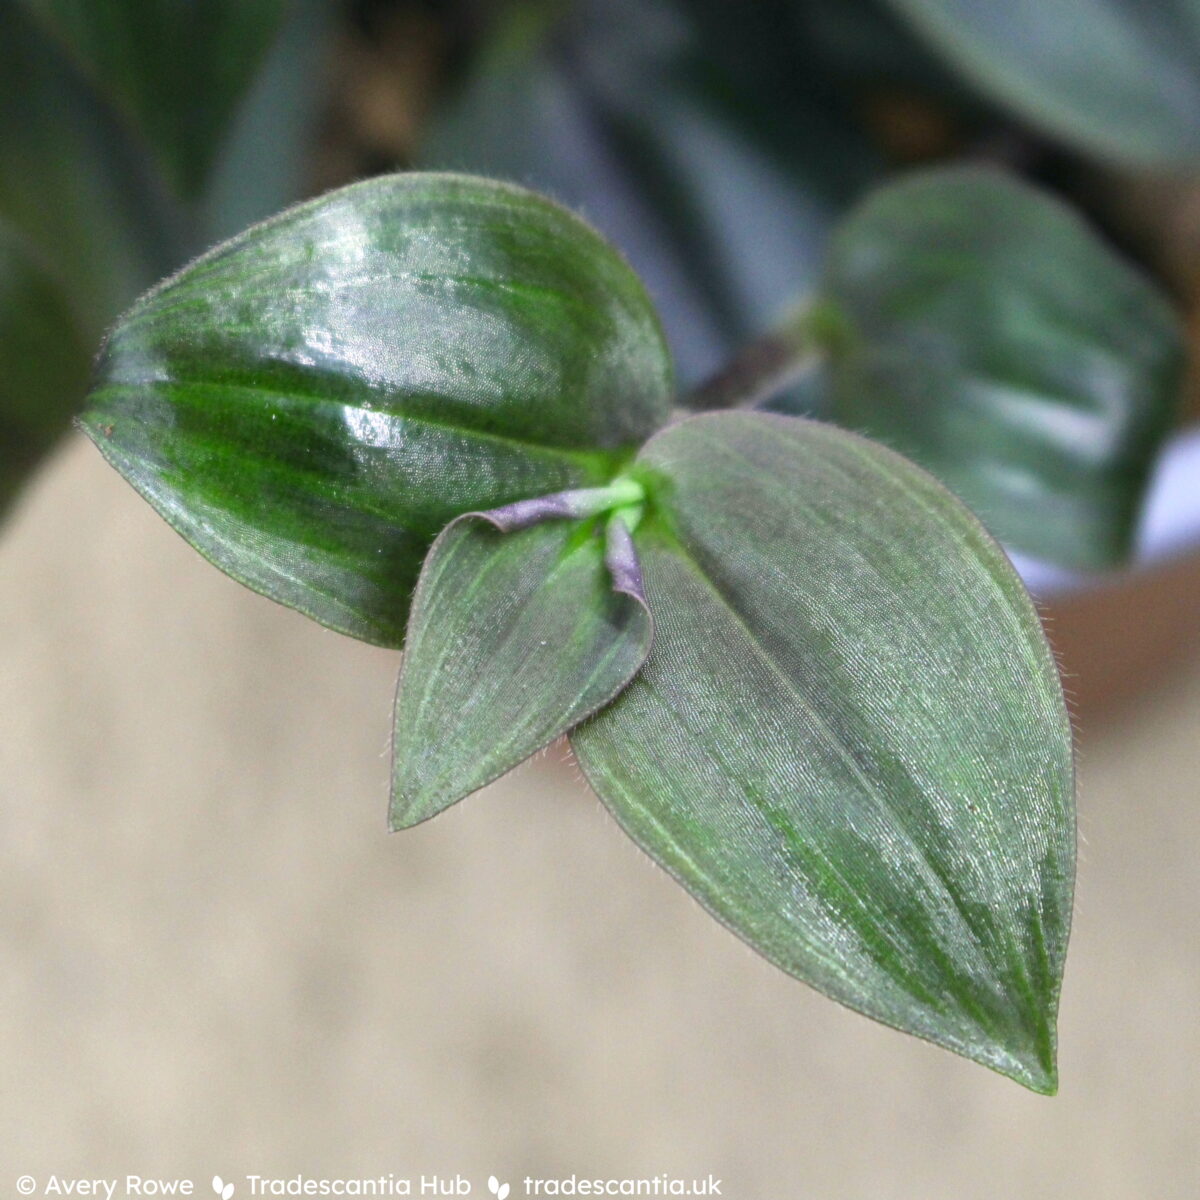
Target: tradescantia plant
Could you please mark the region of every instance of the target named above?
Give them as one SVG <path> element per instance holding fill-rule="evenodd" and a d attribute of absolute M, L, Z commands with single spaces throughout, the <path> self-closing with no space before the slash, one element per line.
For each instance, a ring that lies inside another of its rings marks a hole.
<path fill-rule="evenodd" d="M 943 473 L 968 405 L 991 424 L 970 443 L 976 502 L 1004 536 L 1071 547 L 1081 560 L 1101 559 L 1131 523 L 1148 453 L 1164 427 L 1179 368 L 1179 333 L 1164 301 L 1052 200 L 990 171 L 932 171 L 876 193 L 835 238 L 820 298 L 704 389 L 679 399 L 655 308 L 626 262 L 579 218 L 538 195 L 509 185 L 448 173 L 379 177 L 299 206 L 222 244 L 144 296 L 115 327 L 100 354 L 83 427 L 109 461 L 201 553 L 239 581 L 352 637 L 405 650 L 395 714 L 391 828 L 423 822 L 566 733 L 589 781 L 625 831 L 724 924 L 779 967 L 855 1010 L 969 1057 L 1043 1093 L 1057 1089 L 1055 1020 L 1070 920 L 1075 851 L 1072 740 L 1057 672 L 1032 603 L 1002 550 L 967 506 L 901 449 Z M 881 434 L 896 450 L 844 427 L 752 407 L 818 355 L 837 419 Z M 1048 463 L 1097 505 L 1034 487 Z"/>

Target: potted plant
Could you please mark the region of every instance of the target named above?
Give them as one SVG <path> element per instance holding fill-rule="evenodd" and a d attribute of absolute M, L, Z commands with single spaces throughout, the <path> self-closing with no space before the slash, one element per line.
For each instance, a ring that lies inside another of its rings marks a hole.
<path fill-rule="evenodd" d="M 425 153 L 477 169 L 517 149 L 531 172 L 609 213 L 587 172 L 565 169 L 560 155 L 587 143 L 538 136 L 538 88 L 563 86 L 606 133 L 609 196 L 634 198 L 629 250 L 668 301 L 660 313 L 635 269 L 589 224 L 533 190 L 444 170 L 384 175 L 332 192 L 238 233 L 145 293 L 111 329 L 93 369 L 83 430 L 172 526 L 229 575 L 341 632 L 405 651 L 395 720 L 394 829 L 426 820 L 566 733 L 601 798 L 632 837 L 721 920 L 777 965 L 853 1008 L 979 1061 L 1041 1092 L 1057 1087 L 1054 1021 L 1070 919 L 1075 850 L 1071 737 L 1057 673 L 1031 601 L 993 538 L 1074 570 L 1110 569 L 1132 554 L 1147 485 L 1176 415 L 1185 361 L 1184 327 L 1171 296 L 1068 204 L 1081 177 L 998 113 L 1003 105 L 1090 153 L 1170 163 L 1192 155 L 1190 122 L 1143 100 L 1145 73 L 1124 77 L 1115 115 L 1101 121 L 1051 60 L 1026 62 L 975 8 L 899 1 L 893 6 L 768 5 L 723 45 L 727 13 L 703 3 L 575 11 L 567 28 L 538 6 L 512 9 L 483 69 L 440 118 Z M 7 18 L 29 45 L 77 54 L 143 138 L 175 197 L 165 211 L 197 235 L 226 121 L 192 127 L 197 105 L 156 62 L 131 60 L 66 11 L 30 3 Z M 934 63 L 922 80 L 961 125 L 973 162 L 915 167 L 858 195 L 881 157 L 850 121 L 855 87 L 908 77 L 913 63 Z M 74 319 L 69 262 L 47 263 L 34 205 L 9 206 L 14 364 L 48 357 Z M 239 50 L 227 105 L 245 93 L 277 29 L 261 8 L 232 11 L 205 50 Z M 831 24 L 845 33 L 800 88 L 789 85 L 793 33 Z M 82 361 L 75 351 L 37 389 L 69 396 Z M 804 156 L 830 130 L 845 139 L 825 165 Z M 1118 32 L 1148 53 L 1159 46 L 1131 15 Z M 82 353 L 112 295 L 71 335 Z M 664 319 L 692 380 L 677 387 Z M 161 96 L 177 98 L 181 125 L 161 124 Z M 761 206 L 747 235 L 738 204 Z M 784 319 L 762 332 L 787 290 Z M 853 85 L 829 102 L 831 79 Z"/>

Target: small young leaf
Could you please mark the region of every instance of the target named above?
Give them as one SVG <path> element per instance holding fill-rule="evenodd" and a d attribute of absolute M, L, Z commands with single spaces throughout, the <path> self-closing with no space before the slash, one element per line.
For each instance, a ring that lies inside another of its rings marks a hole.
<path fill-rule="evenodd" d="M 980 517 L 996 536 L 1022 550 L 1069 566 L 1093 568 L 1119 564 L 1130 552 L 1146 481 L 1178 400 L 1183 357 L 1181 329 L 1167 302 L 1150 283 L 1106 248 L 1078 217 L 1052 198 L 990 169 L 961 167 L 928 170 L 877 191 L 851 216 L 832 240 L 824 294 L 841 311 L 847 326 L 831 355 L 832 420 L 876 437 L 938 474 Z"/>
<path fill-rule="evenodd" d="M 914 464 L 853 434 L 797 418 L 741 412 L 693 417 L 653 437 L 637 460 L 654 502 L 636 536 L 657 633 L 646 666 L 617 699 L 570 735 L 588 779 L 628 833 L 727 926 L 776 964 L 853 1009 L 975 1059 L 1041 1092 L 1055 1088 L 1055 1015 L 1069 924 L 1074 867 L 1073 771 L 1070 732 L 1056 670 L 1033 607 L 1002 552 L 961 504 Z"/>
<path fill-rule="evenodd" d="M 1200 158 L 1200 7 L 1192 0 L 890 0 L 892 6 L 969 80 L 1031 122 L 1081 148 L 1109 159 L 1144 166 L 1196 163 Z"/>
<path fill-rule="evenodd" d="M 652 623 L 644 601 L 609 569 L 605 561 L 605 540 L 596 520 L 553 520 L 505 533 L 484 515 L 470 514 L 455 521 L 438 537 L 427 558 L 415 596 L 396 706 L 391 827 L 398 830 L 425 820 L 514 767 L 613 698 L 642 665 L 651 645 Z"/>
<path fill-rule="evenodd" d="M 373 179 L 297 207 L 222 245 L 146 295 L 120 322 L 103 350 L 84 427 L 112 464 L 200 551 L 233 577 L 343 633 L 386 645 L 401 644 L 409 596 L 432 538 L 455 516 L 524 498 L 608 481 L 620 459 L 667 419 L 672 394 L 670 363 L 656 315 L 638 279 L 609 245 L 573 215 L 524 189 L 460 176 L 414 174 Z"/>

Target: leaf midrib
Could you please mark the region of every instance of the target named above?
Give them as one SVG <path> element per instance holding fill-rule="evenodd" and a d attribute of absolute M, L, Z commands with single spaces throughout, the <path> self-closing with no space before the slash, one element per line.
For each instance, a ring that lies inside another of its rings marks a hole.
<path fill-rule="evenodd" d="M 173 375 L 169 379 L 125 380 L 106 384 L 91 393 L 96 404 L 113 392 L 119 397 L 123 391 L 135 392 L 141 389 L 156 391 L 175 388 L 213 389 L 230 392 L 243 391 L 306 403 L 314 406 L 353 410 L 371 416 L 381 416 L 391 421 L 413 422 L 450 433 L 512 447 L 523 452 L 554 456 L 579 465 L 598 478 L 602 478 L 606 468 L 613 468 L 627 450 L 584 450 L 495 433 L 466 424 L 460 425 L 419 414 L 324 397 L 302 391 L 284 390 L 253 381 L 195 380 Z"/>

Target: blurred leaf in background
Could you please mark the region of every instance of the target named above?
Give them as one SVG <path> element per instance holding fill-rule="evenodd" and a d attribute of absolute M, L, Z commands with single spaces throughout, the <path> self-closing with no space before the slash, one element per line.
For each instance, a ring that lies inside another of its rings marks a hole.
<path fill-rule="evenodd" d="M 712 0 L 515 0 L 491 7 L 493 22 L 428 131 L 420 161 L 425 165 L 496 174 L 546 191 L 584 213 L 625 251 L 656 297 L 685 382 L 715 370 L 740 343 L 772 324 L 816 283 L 831 227 L 848 204 L 890 167 L 944 157 L 1011 133 L 1011 123 L 945 64 L 883 0 L 761 0 L 750 6 Z M 811 395 L 793 393 L 792 411 L 810 408 Z"/>
<path fill-rule="evenodd" d="M 0 498 L 12 498 L 21 479 L 66 428 L 81 399 L 88 363 L 105 328 L 140 291 L 213 241 L 297 198 L 305 174 L 308 125 L 321 84 L 319 28 L 330 0 L 206 0 L 199 4 L 15 0 L 0 7 L 0 281 L 0 327 L 13 332 L 13 345 L 57 345 L 57 359 L 10 376 L 0 394 Z"/>
<path fill-rule="evenodd" d="M 92 82 L 132 124 L 152 150 L 166 177 L 183 196 L 199 195 L 238 105 L 249 87 L 285 16 L 289 0 L 204 0 L 200 3 L 181 3 L 177 0 L 19 0 Z"/>
<path fill-rule="evenodd" d="M 500 175 L 546 191 L 584 213 L 625 251 L 658 300 L 683 377 L 694 378 L 713 369 L 738 342 L 769 323 L 813 281 L 832 217 L 884 164 L 855 118 L 852 97 L 834 85 L 834 76 L 786 5 L 729 6 L 668 0 L 582 0 L 574 4 L 525 2 L 506 6 L 456 98 L 435 122 L 424 147 L 424 163 Z"/>
<path fill-rule="evenodd" d="M 85 386 L 90 355 L 74 311 L 54 274 L 40 261 L 31 246 L 7 225 L 0 221 L 0 447 L 0 508 L 6 505 L 24 477 L 61 433 L 63 397 L 77 397 Z"/>
<path fill-rule="evenodd" d="M 145 157 L 118 119 L 18 4 L 0 5 L 0 216 L 34 245 L 71 299 L 89 336 L 97 336 L 118 310 L 171 265 L 172 249 L 178 235 L 168 203 Z"/>
<path fill-rule="evenodd" d="M 1188 0 L 888 0 L 922 38 L 970 82 L 1029 121 L 1087 153 L 1114 161 L 1159 167 L 1200 161 L 1200 1 Z"/>
<path fill-rule="evenodd" d="M 1110 250 L 1075 212 L 1050 195 L 991 168 L 958 166 L 925 170 L 878 189 L 841 224 L 832 241 L 821 298 L 839 321 L 828 368 L 831 419 L 882 441 L 928 467 L 966 501 L 996 535 L 1018 549 L 1067 566 L 1094 568 L 1117 565 L 1130 554 L 1148 476 L 1178 409 L 1184 361 L 1183 331 L 1166 297 L 1141 273 Z"/>

